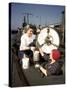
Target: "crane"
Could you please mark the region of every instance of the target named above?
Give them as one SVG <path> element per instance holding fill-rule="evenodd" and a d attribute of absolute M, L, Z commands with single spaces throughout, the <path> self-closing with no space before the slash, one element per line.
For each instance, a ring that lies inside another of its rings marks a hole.
<path fill-rule="evenodd" d="M 28 13 L 23 13 L 21 14 L 25 14 L 27 19 L 27 24 L 29 24 L 29 16 L 33 14 L 26 12 Z"/>

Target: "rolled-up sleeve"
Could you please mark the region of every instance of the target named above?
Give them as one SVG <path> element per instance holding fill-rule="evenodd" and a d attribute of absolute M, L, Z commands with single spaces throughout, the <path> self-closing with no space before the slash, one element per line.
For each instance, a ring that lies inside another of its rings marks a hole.
<path fill-rule="evenodd" d="M 24 50 L 23 49 L 26 45 L 26 41 L 24 37 L 22 35 L 21 39 L 20 50 Z"/>

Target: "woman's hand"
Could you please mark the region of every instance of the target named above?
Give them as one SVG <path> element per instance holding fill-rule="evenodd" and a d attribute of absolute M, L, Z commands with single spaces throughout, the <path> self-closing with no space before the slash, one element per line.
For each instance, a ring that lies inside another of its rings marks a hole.
<path fill-rule="evenodd" d="M 30 46 L 31 51 L 34 51 L 35 49 L 36 48 L 32 46 L 31 48 Z"/>

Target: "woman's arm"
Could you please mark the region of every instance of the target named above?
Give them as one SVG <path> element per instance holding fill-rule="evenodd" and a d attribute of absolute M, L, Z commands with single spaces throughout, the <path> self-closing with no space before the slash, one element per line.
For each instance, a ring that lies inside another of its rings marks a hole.
<path fill-rule="evenodd" d="M 27 46 L 27 44 L 25 36 L 23 35 L 21 38 L 20 50 L 29 50 L 30 48 L 31 47 Z"/>
<path fill-rule="evenodd" d="M 41 70 L 43 74 L 45 74 L 46 77 L 47 75 L 47 70 L 45 69 L 41 66 L 40 65 L 40 70 Z"/>
<path fill-rule="evenodd" d="M 40 65 L 40 70 L 41 70 L 43 74 L 45 74 L 46 77 L 47 75 L 47 70 L 45 69 L 41 66 Z"/>
<path fill-rule="evenodd" d="M 41 48 L 39 48 L 39 53 L 40 51 L 41 56 L 44 56 L 44 54 Z"/>

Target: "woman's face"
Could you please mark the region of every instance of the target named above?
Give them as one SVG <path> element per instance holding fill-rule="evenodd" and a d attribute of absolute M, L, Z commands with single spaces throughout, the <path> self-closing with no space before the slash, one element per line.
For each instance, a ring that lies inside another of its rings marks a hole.
<path fill-rule="evenodd" d="M 30 29 L 27 31 L 28 36 L 31 37 L 33 33 L 33 29 L 32 28 L 28 28 Z"/>

